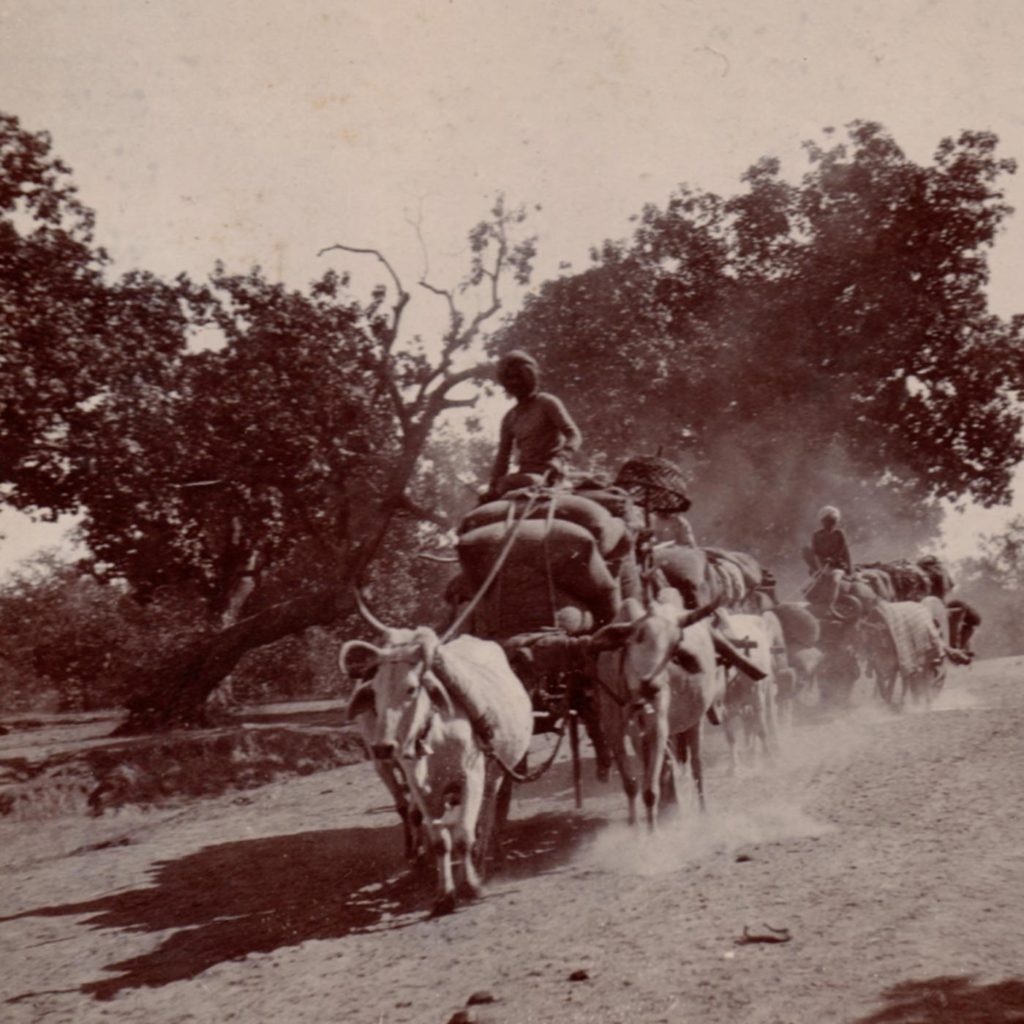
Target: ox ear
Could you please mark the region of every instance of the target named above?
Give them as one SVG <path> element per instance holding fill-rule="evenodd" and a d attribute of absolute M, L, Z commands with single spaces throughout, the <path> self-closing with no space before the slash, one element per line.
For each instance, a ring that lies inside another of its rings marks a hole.
<path fill-rule="evenodd" d="M 589 639 L 590 650 L 595 653 L 617 649 L 625 645 L 634 629 L 633 623 L 609 623 L 593 634 Z"/>
<path fill-rule="evenodd" d="M 438 677 L 431 670 L 425 670 L 423 676 L 423 684 L 432 703 L 441 711 L 445 713 L 450 717 L 454 716 L 456 712 L 450 694 Z"/>
<path fill-rule="evenodd" d="M 347 677 L 358 680 L 366 680 L 373 676 L 377 668 L 381 654 L 380 648 L 363 641 L 347 641 L 342 647 L 339 656 L 339 665 L 342 671 Z"/>
<path fill-rule="evenodd" d="M 361 715 L 375 712 L 376 708 L 375 701 L 375 694 L 373 688 L 370 684 L 364 683 L 357 687 L 350 699 L 347 709 L 347 715 L 348 721 L 353 722 Z"/>

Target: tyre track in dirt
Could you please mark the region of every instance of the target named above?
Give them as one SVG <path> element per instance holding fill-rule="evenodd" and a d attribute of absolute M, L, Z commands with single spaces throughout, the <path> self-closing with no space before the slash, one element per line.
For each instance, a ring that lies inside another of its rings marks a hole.
<path fill-rule="evenodd" d="M 188 1021 L 445 1022 L 478 989 L 493 992 L 495 1003 L 473 1008 L 478 1020 L 498 1022 L 693 1021 L 709 1024 L 935 1021 L 939 1024 L 1024 1019 L 1020 902 L 1024 885 L 1024 707 L 1019 658 L 956 671 L 937 709 L 897 716 L 872 707 L 866 693 L 847 715 L 814 715 L 791 731 L 783 757 L 771 770 L 727 775 L 719 741 L 712 736 L 708 816 L 686 805 L 656 838 L 624 827 L 625 805 L 617 781 L 601 787 L 588 774 L 585 810 L 573 811 L 566 763 L 518 794 L 509 835 L 510 863 L 490 883 L 486 899 L 442 920 L 425 920 L 431 892 L 402 871 L 399 834 L 372 769 L 363 764 L 165 812 L 122 812 L 108 819 L 73 819 L 2 834 L 6 867 L 0 911 L 0 1019 L 22 1021 L 175 1024 Z M 765 924 L 790 930 L 791 942 L 738 944 L 745 928 L 763 933 Z"/>

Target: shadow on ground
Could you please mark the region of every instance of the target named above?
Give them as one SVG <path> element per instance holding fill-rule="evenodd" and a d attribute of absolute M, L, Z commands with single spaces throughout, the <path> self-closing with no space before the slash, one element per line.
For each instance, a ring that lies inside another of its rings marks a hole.
<path fill-rule="evenodd" d="M 1021 1024 L 1024 1020 L 1024 980 L 1017 978 L 980 986 L 969 976 L 944 976 L 925 980 L 904 982 L 886 991 L 882 996 L 888 1005 L 873 1013 L 859 1019 L 853 1024 Z"/>
<path fill-rule="evenodd" d="M 80 990 L 99 999 L 111 998 L 123 990 L 190 979 L 217 964 L 315 940 L 334 940 L 353 934 L 420 924 L 433 899 L 431 878 L 409 871 L 403 859 L 400 829 L 392 827 L 360 827 L 293 834 L 213 845 L 177 860 L 155 865 L 153 885 L 80 903 L 38 908 L 17 917 L 89 916 L 80 924 L 93 929 L 114 929 L 126 932 L 173 932 L 156 949 L 106 967 L 117 976 L 85 984 Z M 507 862 L 494 880 L 521 878 L 557 868 L 569 860 L 580 841 L 603 822 L 598 819 L 542 814 L 508 824 L 505 846 Z"/>

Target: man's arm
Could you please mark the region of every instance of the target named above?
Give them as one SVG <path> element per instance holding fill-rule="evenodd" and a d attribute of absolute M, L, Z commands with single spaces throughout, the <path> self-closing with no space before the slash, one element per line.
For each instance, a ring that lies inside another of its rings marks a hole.
<path fill-rule="evenodd" d="M 547 414 L 558 431 L 563 437 L 562 449 L 566 451 L 575 451 L 580 448 L 583 438 L 582 433 L 571 417 L 563 403 L 555 395 L 544 395 Z"/>
<path fill-rule="evenodd" d="M 492 487 L 503 477 L 508 473 L 511 455 L 513 439 L 509 415 L 505 414 L 501 422 L 498 448 L 492 470 L 490 483 Z"/>
<path fill-rule="evenodd" d="M 838 553 L 841 566 L 847 574 L 852 574 L 852 563 L 845 535 L 842 530 L 838 530 L 840 541 L 838 547 Z"/>

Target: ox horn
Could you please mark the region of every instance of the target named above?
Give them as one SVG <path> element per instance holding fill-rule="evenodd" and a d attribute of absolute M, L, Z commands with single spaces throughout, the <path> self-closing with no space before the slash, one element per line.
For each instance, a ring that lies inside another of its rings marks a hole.
<path fill-rule="evenodd" d="M 391 632 L 390 628 L 380 621 L 372 612 L 369 608 L 361 590 L 357 585 L 354 589 L 356 607 L 362 617 L 375 629 L 382 634 L 386 635 Z"/>
<path fill-rule="evenodd" d="M 720 602 L 716 599 L 710 603 L 699 608 L 685 612 L 678 617 L 678 623 L 680 627 L 684 629 L 709 616 L 715 612 L 719 606 Z"/>

